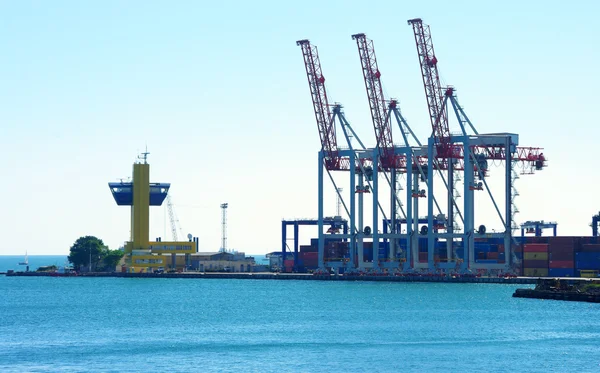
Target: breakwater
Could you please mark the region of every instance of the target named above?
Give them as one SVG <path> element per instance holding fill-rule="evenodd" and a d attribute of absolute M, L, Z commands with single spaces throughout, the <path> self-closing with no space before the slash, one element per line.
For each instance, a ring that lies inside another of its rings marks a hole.
<path fill-rule="evenodd" d="M 194 272 L 180 273 L 124 273 L 120 272 L 110 273 L 86 273 L 77 275 L 40 272 L 15 272 L 6 274 L 7 276 L 56 277 L 108 277 L 131 278 L 176 278 L 199 279 L 243 279 L 266 280 L 305 280 L 328 281 L 369 281 L 392 282 L 433 282 L 456 283 L 485 283 L 508 284 L 535 284 L 538 279 L 521 277 L 513 278 L 485 277 L 461 277 L 439 276 L 390 276 L 350 275 L 324 275 L 302 274 L 276 273 L 198 273 Z"/>
<path fill-rule="evenodd" d="M 600 293 L 584 293 L 572 291 L 550 291 L 546 290 L 524 289 L 517 289 L 513 295 L 513 297 L 522 298 L 544 299 L 557 300 L 572 301 L 587 302 L 600 303 Z"/>

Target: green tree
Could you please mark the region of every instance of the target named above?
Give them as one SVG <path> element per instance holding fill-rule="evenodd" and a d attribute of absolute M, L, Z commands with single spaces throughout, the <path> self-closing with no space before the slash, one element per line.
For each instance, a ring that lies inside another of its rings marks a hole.
<path fill-rule="evenodd" d="M 84 266 L 86 269 L 90 268 L 90 258 L 91 260 L 91 268 L 93 272 L 106 255 L 108 248 L 104 244 L 102 240 L 92 236 L 84 236 L 77 239 L 70 249 L 70 254 L 68 257 L 69 262 L 72 263 L 75 269 L 80 269 Z"/>
<path fill-rule="evenodd" d="M 114 271 L 116 266 L 124 255 L 124 251 L 120 250 L 111 250 L 107 248 L 106 247 L 106 252 L 105 250 L 103 260 L 104 266 L 104 270 L 107 271 Z"/>

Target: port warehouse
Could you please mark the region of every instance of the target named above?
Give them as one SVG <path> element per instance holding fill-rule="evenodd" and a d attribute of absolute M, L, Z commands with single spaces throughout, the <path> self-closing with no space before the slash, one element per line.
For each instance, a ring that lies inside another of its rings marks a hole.
<path fill-rule="evenodd" d="M 188 270 L 204 272 L 219 272 L 223 271 L 232 272 L 262 272 L 267 270 L 267 266 L 256 263 L 254 257 L 248 256 L 244 253 L 214 252 L 198 252 L 190 254 L 175 254 L 175 262 L 172 255 L 156 255 L 146 256 L 136 255 L 133 259 L 132 266 L 139 268 L 150 268 L 154 269 L 162 267 L 166 270 L 172 269 L 180 272 Z M 121 271 L 126 272 L 127 267 L 124 262 L 121 266 Z"/>

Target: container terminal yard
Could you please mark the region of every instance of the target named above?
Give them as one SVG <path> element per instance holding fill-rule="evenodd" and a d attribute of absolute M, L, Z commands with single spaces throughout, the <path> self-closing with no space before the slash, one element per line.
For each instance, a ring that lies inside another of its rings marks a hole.
<path fill-rule="evenodd" d="M 345 115 L 342 104 L 331 100 L 326 90 L 324 73 L 316 46 L 306 39 L 297 41 L 303 60 L 321 146 L 317 159 L 318 186 L 317 217 L 312 219 L 282 220 L 281 251 L 270 255 L 278 260 L 270 266 L 281 272 L 290 273 L 289 277 L 322 279 L 330 274 L 343 275 L 348 279 L 389 277 L 410 279 L 421 278 L 448 278 L 581 277 L 597 277 L 600 266 L 600 244 L 597 239 L 600 214 L 592 217 L 592 237 L 557 237 L 557 222 L 531 221 L 518 225 L 514 219 L 517 212 L 515 181 L 522 175 L 533 175 L 549 165 L 541 147 L 520 145 L 519 134 L 505 132 L 479 133 L 458 100 L 456 86 L 442 85 L 439 78 L 440 60 L 435 53 L 430 27 L 418 18 L 406 22 L 413 34 L 430 119 L 431 137 L 421 142 L 402 114 L 399 100 L 385 96 L 373 42 L 363 32 L 349 36 L 356 45 L 375 136 L 368 142 L 360 138 Z M 108 183 L 118 206 L 131 206 L 131 238 L 126 243 L 122 272 L 126 274 L 148 274 L 164 268 L 189 269 L 202 272 L 226 268 L 231 272 L 255 272 L 258 268 L 251 257 L 226 251 L 226 203 L 221 205 L 223 216 L 222 246 L 220 252 L 198 253 L 198 238 L 188 234 L 188 240 L 164 242 L 160 237 L 150 242 L 149 225 L 150 206 L 161 206 L 167 197 L 170 183 L 151 183 L 146 151 L 133 166 L 132 182 Z M 476 225 L 476 210 L 490 205 L 502 229 L 489 232 L 485 224 Z M 337 197 L 338 210 L 336 216 L 325 216 L 325 187 L 332 187 Z M 301 245 L 300 232 L 302 226 L 317 226 L 318 236 Z M 499 189 L 489 181 L 492 173 L 502 178 Z M 449 128 L 452 117 L 459 127 Z M 547 229 L 552 229 L 552 235 L 541 235 Z M 272 275 L 267 278 L 283 278 Z"/>

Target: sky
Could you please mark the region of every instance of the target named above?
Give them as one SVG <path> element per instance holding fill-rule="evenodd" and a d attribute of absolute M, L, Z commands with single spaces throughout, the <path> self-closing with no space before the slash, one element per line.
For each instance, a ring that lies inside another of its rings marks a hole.
<path fill-rule="evenodd" d="M 5 1 L 0 1 L 0 113 L 1 195 L 5 197 L 0 216 L 0 254 L 65 254 L 78 237 L 93 234 L 115 249 L 129 238 L 130 210 L 116 205 L 106 183 L 129 177 L 138 154 L 148 147 L 151 182 L 170 182 L 175 213 L 183 231 L 199 237 L 201 251 L 217 251 L 221 243 L 221 203 L 228 202 L 228 247 L 256 255 L 281 249 L 281 219 L 317 217 L 317 155 L 320 145 L 298 40 L 307 38 L 318 47 L 330 101 L 342 102 L 349 121 L 367 146 L 375 143 L 356 45 L 350 35 L 362 32 L 373 39 L 386 96 L 399 99 L 402 113 L 423 142 L 431 131 L 412 30 L 405 20 L 420 17 L 431 27 L 442 83 L 455 86 L 461 104 L 480 133 L 518 132 L 521 145 L 542 147 L 549 161 L 546 170 L 517 179 L 517 223 L 529 220 L 557 221 L 560 235 L 590 235 L 590 218 L 600 210 L 600 198 L 594 190 L 600 181 L 594 159 L 599 135 L 597 104 L 600 77 L 594 66 L 600 60 L 598 6 L 596 1 L 452 1 L 377 1 L 252 1 Z M 171 237 L 164 206 L 151 208 L 151 237 Z M 332 185 L 326 184 L 325 215 L 334 215 L 336 206 Z M 489 206 L 476 213 L 478 224 L 494 217 Z M 304 230 L 300 242 L 305 245 L 316 231 Z"/>

